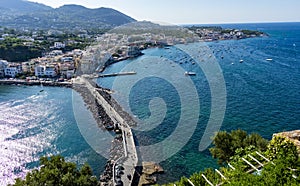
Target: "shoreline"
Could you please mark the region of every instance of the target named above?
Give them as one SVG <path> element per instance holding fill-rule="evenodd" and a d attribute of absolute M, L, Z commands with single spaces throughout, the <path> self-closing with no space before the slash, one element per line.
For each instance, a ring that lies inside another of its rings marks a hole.
<path fill-rule="evenodd" d="M 71 82 L 62 82 L 46 81 L 38 81 L 40 80 L 34 81 L 29 81 L 18 79 L 10 80 L 4 79 L 0 79 L 0 85 L 18 85 L 35 86 L 39 85 L 48 86 L 65 87 L 72 88 L 73 83 Z"/>
<path fill-rule="evenodd" d="M 113 141 L 111 142 L 111 146 L 109 150 L 110 156 L 105 165 L 104 170 L 100 175 L 96 175 L 100 182 L 101 186 L 109 186 L 114 184 L 113 175 L 114 173 L 113 168 L 116 162 L 117 163 L 119 159 L 124 158 L 124 150 L 123 137 L 120 129 L 117 128 L 112 120 L 106 112 L 102 105 L 97 102 L 93 95 L 84 84 L 76 83 L 74 79 L 70 82 L 60 82 L 46 81 L 48 82 L 40 81 L 26 81 L 17 79 L 11 80 L 6 80 L 0 79 L 0 85 L 13 85 L 18 86 L 22 85 L 27 86 L 37 86 L 44 85 L 42 86 L 63 87 L 70 88 L 79 93 L 84 102 L 86 109 L 91 112 L 98 126 L 101 130 L 114 131 L 115 135 Z M 111 106 L 119 112 L 121 116 L 125 118 L 131 126 L 135 125 L 135 121 L 131 117 L 110 95 L 105 88 L 99 87 L 94 81 L 89 81 L 93 86 L 97 88 L 97 92 L 99 92 Z"/>

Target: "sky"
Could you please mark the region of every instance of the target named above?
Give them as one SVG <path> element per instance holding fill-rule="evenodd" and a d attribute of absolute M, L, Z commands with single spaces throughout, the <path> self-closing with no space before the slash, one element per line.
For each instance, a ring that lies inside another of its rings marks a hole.
<path fill-rule="evenodd" d="M 299 10 L 300 4 L 300 0 L 230 0 L 217 0 L 213 1 L 205 0 L 29 0 L 29 1 L 41 3 L 56 8 L 66 4 L 75 4 L 82 5 L 89 8 L 93 8 L 106 7 L 115 9 L 139 21 L 144 21 L 142 20 L 174 24 L 203 24 L 226 23 L 246 23 L 269 22 L 300 22 L 300 15 Z"/>

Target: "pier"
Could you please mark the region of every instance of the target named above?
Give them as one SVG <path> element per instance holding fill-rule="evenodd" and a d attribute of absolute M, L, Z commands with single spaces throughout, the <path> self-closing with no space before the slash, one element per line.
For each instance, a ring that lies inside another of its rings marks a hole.
<path fill-rule="evenodd" d="M 137 73 L 134 71 L 131 71 L 127 72 L 123 72 L 115 73 L 103 74 L 99 74 L 98 77 L 110 77 L 115 76 L 130 75 L 134 75 Z"/>
<path fill-rule="evenodd" d="M 113 167 L 113 185 L 124 185 L 128 186 L 132 185 L 133 178 L 135 173 L 135 169 L 138 162 L 138 158 L 135 144 L 132 131 L 128 119 L 124 117 L 124 113 L 119 113 L 112 105 L 111 103 L 107 101 L 101 93 L 100 93 L 98 88 L 94 86 L 92 82 L 88 79 L 83 77 L 79 77 L 72 83 L 78 83 L 85 86 L 90 92 L 96 100 L 103 108 L 107 114 L 111 119 L 114 123 L 118 125 L 122 132 L 124 152 L 124 156 L 115 161 Z M 122 166 L 124 170 L 122 170 L 122 174 L 120 174 L 121 170 L 117 170 L 116 167 L 119 167 Z"/>

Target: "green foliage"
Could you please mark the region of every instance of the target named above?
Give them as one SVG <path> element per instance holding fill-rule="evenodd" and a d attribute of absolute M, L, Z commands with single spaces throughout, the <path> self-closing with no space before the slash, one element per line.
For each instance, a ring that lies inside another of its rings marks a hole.
<path fill-rule="evenodd" d="M 252 146 L 256 149 L 259 150 L 265 150 L 268 142 L 259 135 L 254 133 L 255 134 L 246 135 L 248 134 L 244 131 L 239 129 L 238 130 L 234 130 L 229 133 L 225 131 L 221 131 L 217 133 L 213 140 L 214 147 L 213 147 L 209 150 L 214 158 L 218 158 L 218 162 L 221 164 L 230 160 L 230 157 L 234 156 L 236 152 L 237 149 L 240 149 L 240 156 L 243 151 L 242 149 L 251 145 Z"/>
<path fill-rule="evenodd" d="M 63 157 L 58 155 L 59 156 L 53 156 L 49 158 L 45 157 L 40 157 L 40 165 L 41 165 L 40 169 L 36 169 L 31 172 L 27 173 L 25 180 L 17 179 L 14 186 L 18 186 L 41 185 L 65 186 L 94 186 L 98 184 L 96 177 L 92 175 L 92 171 L 89 165 L 85 164 L 78 170 L 75 163 L 66 162 Z"/>
<path fill-rule="evenodd" d="M 190 27 L 185 27 L 193 31 L 195 31 L 199 29 L 200 30 L 206 29 L 207 30 L 217 31 L 221 31 L 224 29 L 222 27 L 218 26 L 196 26 L 194 25 Z"/>
<path fill-rule="evenodd" d="M 134 19 L 124 14 L 113 9 L 107 8 L 89 9 L 81 6 L 75 5 L 66 5 L 55 9 L 47 7 L 47 8 L 42 7 L 35 4 L 30 4 L 29 1 L 20 1 L 13 0 L 14 6 L 7 8 L 2 8 L 1 13 L 0 20 L 1 26 L 4 26 L 18 28 L 25 28 L 30 30 L 43 29 L 47 30 L 51 29 L 66 30 L 83 30 L 92 28 L 96 30 L 110 28 L 135 21 Z M 6 0 L 4 1 L 2 0 L 1 4 L 11 1 Z"/>
<path fill-rule="evenodd" d="M 250 30 L 241 30 L 244 34 L 249 35 L 258 35 L 263 34 L 263 32 Z"/>
<path fill-rule="evenodd" d="M 204 174 L 210 182 L 216 185 L 221 183 L 225 186 L 263 186 L 267 185 L 278 186 L 296 186 L 300 185 L 300 161 L 296 146 L 290 141 L 282 137 L 275 136 L 266 147 L 266 141 L 257 134 L 247 135 L 244 131 L 239 130 L 228 133 L 223 131 L 218 133 L 214 139 L 214 143 L 221 143 L 223 138 L 223 146 L 220 145 L 217 151 L 224 153 L 226 149 L 219 149 L 225 147 L 230 147 L 230 143 L 234 149 L 233 156 L 229 157 L 230 163 L 236 169 L 234 170 L 228 167 L 223 167 L 219 169 L 226 178 L 225 180 L 212 169 L 207 169 L 198 173 L 193 174 L 189 179 L 196 185 L 208 185 L 201 175 Z M 253 169 L 241 159 L 245 158 L 254 165 L 258 165 L 258 163 L 251 159 L 249 155 L 256 158 L 260 162 L 265 165 L 258 172 Z M 168 184 L 165 186 L 170 186 L 176 184 L 176 186 L 189 186 L 187 178 L 183 177 L 180 181 Z M 262 154 L 273 161 L 269 162 L 256 153 L 257 148 L 266 149 Z"/>
<path fill-rule="evenodd" d="M 232 146 L 231 145 L 233 140 L 230 134 L 224 131 L 220 131 L 215 137 L 213 141 L 213 145 L 214 143 L 215 147 L 211 148 L 210 151 L 213 157 L 219 159 L 218 162 L 221 163 L 222 163 L 228 160 L 233 154 Z"/>
<path fill-rule="evenodd" d="M 294 144 L 294 143 L 287 139 L 283 137 L 279 136 L 275 136 L 270 142 L 268 146 L 268 148 L 266 152 L 267 156 L 272 160 L 276 160 L 277 159 L 282 160 L 280 159 L 285 159 L 286 163 L 288 163 L 289 166 L 293 166 L 299 159 L 297 148 Z"/>
<path fill-rule="evenodd" d="M 64 52 L 73 50 L 74 49 L 85 49 L 93 40 L 93 38 L 82 38 L 77 36 L 73 33 L 65 33 L 65 34 L 54 36 L 52 41 L 46 40 L 49 39 L 45 36 L 43 36 L 44 41 L 38 41 L 28 42 L 24 40 L 16 38 L 17 37 L 7 37 L 2 41 L 0 41 L 0 59 L 4 59 L 11 62 L 22 62 L 27 61 L 34 58 L 41 57 L 43 53 L 49 51 L 51 46 L 53 46 L 55 41 L 59 41 L 63 42 L 68 41 L 72 41 L 74 42 L 69 42 L 63 50 L 64 50 Z M 19 35 L 25 35 L 25 33 L 23 33 Z"/>
<path fill-rule="evenodd" d="M 43 51 L 44 51 L 43 47 L 42 47 L 38 45 L 30 46 L 24 45 L 25 41 L 22 40 L 17 38 L 9 37 L 4 40 L 0 42 L 0 58 L 3 59 L 7 60 L 11 62 L 21 62 L 26 61 L 30 59 L 39 57 L 41 56 Z"/>

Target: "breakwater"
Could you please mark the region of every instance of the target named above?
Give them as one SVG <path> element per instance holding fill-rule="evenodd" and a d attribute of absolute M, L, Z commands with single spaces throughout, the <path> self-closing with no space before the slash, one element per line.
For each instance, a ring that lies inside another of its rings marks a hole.
<path fill-rule="evenodd" d="M 113 185 L 122 183 L 124 185 L 131 185 L 134 178 L 136 165 L 137 167 L 138 159 L 137 153 L 131 126 L 136 124 L 129 114 L 124 111 L 120 106 L 110 95 L 106 90 L 101 88 L 96 85 L 96 83 L 89 79 L 84 77 L 77 77 L 73 82 L 73 86 L 76 87 L 77 86 L 82 88 L 76 88 L 81 94 L 85 94 L 92 95 L 93 99 L 89 96 L 83 96 L 95 101 L 94 104 L 98 106 L 94 108 L 101 108 L 106 114 L 107 123 L 110 123 L 105 127 L 113 125 L 117 132 L 121 134 L 118 138 L 113 141 L 114 147 L 111 151 L 117 151 L 111 157 L 105 169 L 105 173 L 101 176 L 101 180 L 103 185 Z M 120 144 L 121 140 L 123 149 L 120 149 Z M 122 172 L 119 168 L 117 171 L 117 167 L 122 167 Z M 88 104 L 90 108 L 91 111 L 91 104 Z"/>

